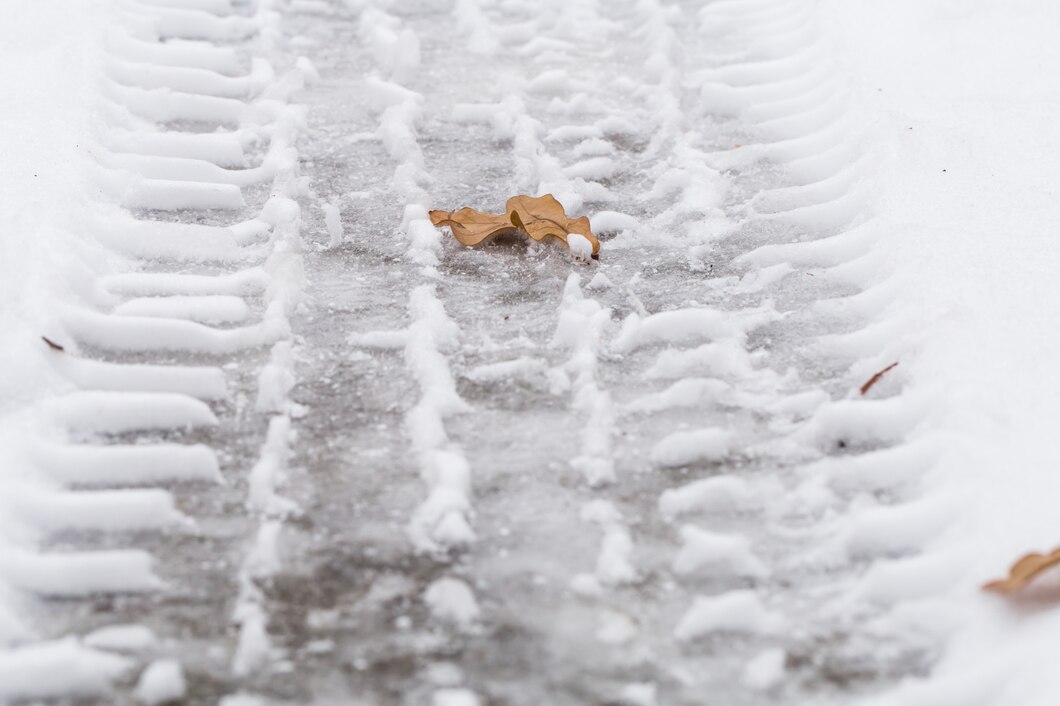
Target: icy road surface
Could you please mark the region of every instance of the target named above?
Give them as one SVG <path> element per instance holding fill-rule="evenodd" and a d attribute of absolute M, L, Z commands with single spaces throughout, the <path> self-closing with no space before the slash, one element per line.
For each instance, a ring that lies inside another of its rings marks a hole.
<path fill-rule="evenodd" d="M 922 563 L 920 549 L 944 527 L 953 508 L 910 490 L 939 457 L 937 438 L 913 434 L 930 410 L 923 391 L 905 392 L 901 365 L 859 393 L 872 374 L 894 363 L 888 287 L 874 243 L 864 125 L 849 104 L 844 75 L 813 3 L 779 0 L 697 2 L 558 0 L 229 3 L 225 0 L 131 0 L 116 9 L 100 67 L 102 133 L 95 179 L 124 212 L 102 207 L 88 227 L 105 251 L 42 327 L 58 350 L 25 333 L 67 386 L 2 430 L 22 473 L 0 508 L 15 518 L 0 533 L 0 699 L 16 703 L 433 706 L 652 706 L 854 704 L 931 671 L 943 631 L 891 609 L 940 585 L 938 563 Z M 603 244 L 599 261 L 581 262 L 560 245 L 501 242 L 470 250 L 430 224 L 428 209 L 497 211 L 513 193 L 554 194 L 572 215 L 588 215 Z"/>

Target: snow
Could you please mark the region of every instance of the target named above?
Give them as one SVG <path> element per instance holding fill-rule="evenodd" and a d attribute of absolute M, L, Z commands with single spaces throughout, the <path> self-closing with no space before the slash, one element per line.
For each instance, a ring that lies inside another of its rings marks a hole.
<path fill-rule="evenodd" d="M 48 699 L 70 695 L 103 696 L 109 689 L 111 680 L 127 674 L 133 666 L 130 660 L 83 646 L 73 637 L 53 642 L 44 642 L 0 653 L 0 698 L 9 699 L 27 698 Z"/>
<path fill-rule="evenodd" d="M 92 294 L 89 283 L 92 274 L 113 266 L 112 258 L 76 234 L 86 212 L 92 212 L 88 154 L 94 143 L 92 126 L 103 29 L 111 19 L 111 12 L 90 2 L 72 9 L 59 2 L 42 2 L 10 9 L 0 30 L 0 91 L 11 98 L 0 105 L 0 148 L 6 165 L 0 176 L 0 221 L 3 232 L 0 238 L 0 311 L 0 461 L 0 494 L 8 494 L 21 485 L 12 470 L 21 467 L 20 452 L 26 426 L 15 415 L 26 412 L 27 406 L 70 388 L 70 384 L 50 365 L 48 351 L 39 338 L 46 331 L 58 337 L 54 303 Z M 102 687 L 106 677 L 93 677 L 85 667 L 96 661 L 102 672 L 115 672 L 122 662 L 65 642 L 39 650 L 26 648 L 12 655 L 0 654 L 0 698 L 15 697 L 24 688 L 31 695 L 63 694 L 63 683 L 77 691 L 93 693 Z M 15 617 L 8 604 L 9 582 L 21 572 L 8 557 L 16 550 L 5 526 L 0 531 L 0 649 L 6 648 L 17 634 L 26 637 L 25 617 Z M 43 665 L 61 665 L 67 656 L 74 668 L 52 679 Z M 20 552 L 13 556 L 30 559 Z"/>
<path fill-rule="evenodd" d="M 629 704 L 629 706 L 656 706 L 657 702 L 656 694 L 657 690 L 656 685 L 649 683 L 638 683 L 625 686 L 622 690 L 620 696 L 622 703 Z"/>
<path fill-rule="evenodd" d="M 436 690 L 432 696 L 432 706 L 480 706 L 481 702 L 480 698 L 473 692 L 469 690 L 460 688 L 449 688 Z"/>
<path fill-rule="evenodd" d="M 47 406 L 48 416 L 55 422 L 70 428 L 103 433 L 120 433 L 128 431 L 174 427 L 210 427 L 218 424 L 217 418 L 205 403 L 180 394 L 131 392 L 85 391 L 69 394 Z"/>
<path fill-rule="evenodd" d="M 570 352 L 570 359 L 556 370 L 562 374 L 564 380 L 572 380 L 572 408 L 583 415 L 582 439 L 579 454 L 570 461 L 571 467 L 580 472 L 590 485 L 596 487 L 614 482 L 616 478 L 612 453 L 612 430 L 615 413 L 610 393 L 600 387 L 598 380 L 598 359 L 604 333 L 611 326 L 611 311 L 594 299 L 585 297 L 582 291 L 580 274 L 571 273 L 566 280 L 556 328 L 550 343 L 551 347 L 565 349 Z"/>
<path fill-rule="evenodd" d="M 785 664 L 787 655 L 783 649 L 777 648 L 771 648 L 763 651 L 749 661 L 745 665 L 740 678 L 743 683 L 752 689 L 760 691 L 767 691 L 781 684 L 785 677 Z"/>
<path fill-rule="evenodd" d="M 591 242 L 588 238 L 576 233 L 571 233 L 567 235 L 567 243 L 572 256 L 576 259 L 584 261 L 589 261 L 593 252 L 593 247 Z"/>
<path fill-rule="evenodd" d="M 97 485 L 133 485 L 175 481 L 202 481 L 217 482 L 221 480 L 216 452 L 204 445 L 159 444 L 148 446 L 105 446 L 41 445 L 31 451 L 36 464 L 44 473 L 58 481 L 72 484 Z"/>
<path fill-rule="evenodd" d="M 97 630 L 86 635 L 83 641 L 86 646 L 120 652 L 140 652 L 151 648 L 156 645 L 157 638 L 151 630 L 142 625 L 128 624 L 130 625 L 111 625 Z"/>
<path fill-rule="evenodd" d="M 6 551 L 0 571 L 0 580 L 25 591 L 55 597 L 83 597 L 98 593 L 116 592 L 131 593 L 150 592 L 159 589 L 163 584 L 153 571 L 153 557 L 142 550 L 127 549 L 38 554 L 17 550 Z"/>
<path fill-rule="evenodd" d="M 169 366 L 148 364 L 119 364 L 73 357 L 65 353 L 57 352 L 49 355 L 53 368 L 68 380 L 85 390 L 118 391 L 156 393 L 177 393 L 207 401 L 222 400 L 229 396 L 223 371 L 214 367 Z"/>
<path fill-rule="evenodd" d="M 297 512 L 297 504 L 279 494 L 279 489 L 286 480 L 291 438 L 290 419 L 284 415 L 276 415 L 270 419 L 266 439 L 262 447 L 260 458 L 249 472 L 247 479 L 247 505 L 253 510 L 270 517 L 291 515 Z"/>
<path fill-rule="evenodd" d="M 600 550 L 598 554 L 593 582 L 583 578 L 575 577 L 574 589 L 580 593 L 591 593 L 596 591 L 596 586 L 616 586 L 633 583 L 638 579 L 638 573 L 632 561 L 634 547 L 632 537 L 618 510 L 609 500 L 597 499 L 583 505 L 580 515 L 582 520 L 599 526 L 603 532 Z"/>
<path fill-rule="evenodd" d="M 332 203 L 324 204 L 325 223 L 329 234 L 331 247 L 335 247 L 341 244 L 344 236 L 343 227 L 341 221 L 341 212 L 338 206 Z"/>
<path fill-rule="evenodd" d="M 248 316 L 248 308 L 245 300 L 239 297 L 220 295 L 210 295 L 194 297 L 177 296 L 128 299 L 114 308 L 113 313 L 118 315 L 131 316 L 188 319 L 205 323 L 236 323 L 244 321 Z"/>
<path fill-rule="evenodd" d="M 695 348 L 682 350 L 668 349 L 661 351 L 652 366 L 645 372 L 645 376 L 651 379 L 671 379 L 682 378 L 694 375 L 710 375 L 722 378 L 743 378 L 750 377 L 754 370 L 751 355 L 739 343 L 730 341 L 715 343 L 708 343 Z"/>
<path fill-rule="evenodd" d="M 751 484 L 741 477 L 732 475 L 718 475 L 688 483 L 680 487 L 666 490 L 660 496 L 658 504 L 663 516 L 671 519 L 683 514 L 694 512 L 716 512 L 728 509 L 739 510 L 757 502 Z"/>
<path fill-rule="evenodd" d="M 78 601 L 171 589 L 169 546 L 185 559 L 190 509 L 220 508 L 237 514 L 208 522 L 202 551 L 241 532 L 234 557 L 193 556 L 209 581 L 233 588 L 222 602 L 239 631 L 222 657 L 238 688 L 300 665 L 264 587 L 277 578 L 301 580 L 330 540 L 386 554 L 402 605 L 420 599 L 433 618 L 425 635 L 412 614 L 390 615 L 374 597 L 336 608 L 309 654 L 349 654 L 347 610 L 379 612 L 398 660 L 448 638 L 489 640 L 492 619 L 526 633 L 500 656 L 528 662 L 527 683 L 560 662 L 590 699 L 636 704 L 690 701 L 690 693 L 755 704 L 813 686 L 836 655 L 864 663 L 865 681 L 834 679 L 842 702 L 890 706 L 1054 703 L 1060 680 L 1050 662 L 1060 614 L 1045 590 L 1009 603 L 978 589 L 1024 552 L 1058 544 L 1052 425 L 1060 416 L 1056 204 L 1060 53 L 1052 38 L 1060 10 L 1040 0 L 820 0 L 598 3 L 463 0 L 410 15 L 386 0 L 263 2 L 252 8 L 224 0 L 100 0 L 74 5 L 42 0 L 9 8 L 0 31 L 0 155 L 0 696 L 0 700 L 128 699 L 134 663 L 121 654 L 189 648 L 166 621 L 116 600 L 112 626 Z M 485 198 L 493 188 L 554 195 L 606 239 L 600 262 L 580 235 L 568 235 L 571 259 L 457 248 L 426 214 L 436 200 Z M 461 684 L 494 677 L 474 661 L 485 642 L 425 668 L 427 690 L 410 697 L 443 706 L 473 706 L 487 700 Z M 183 698 L 180 662 L 163 658 L 144 669 L 136 695 L 146 704 Z M 296 403 L 326 383 L 378 423 Z M 290 100 L 315 83 L 314 100 L 345 113 L 313 118 Z M 694 641 L 743 632 L 722 658 Z M 326 312 L 353 325 L 328 337 L 314 321 Z M 520 329 L 490 320 L 483 302 L 513 315 Z M 312 533 L 295 521 L 303 496 L 314 510 Z M 867 395 L 857 391 L 872 373 L 900 361 Z M 134 220 L 128 208 L 169 211 L 160 222 Z M 321 367 L 346 340 L 339 376 Z M 305 425 L 305 414 L 335 419 L 336 427 Z M 73 604 L 53 611 L 35 601 L 51 596 Z M 330 485 L 352 491 L 337 512 Z M 264 703 L 245 691 L 222 703 Z M 648 665 L 629 684 L 629 659 Z M 355 632 L 367 652 L 379 636 Z"/>
<path fill-rule="evenodd" d="M 874 703 L 900 704 L 1053 703 L 1060 681 L 1047 656 L 1060 623 L 1060 611 L 1053 607 L 1020 615 L 977 589 L 984 580 L 1003 575 L 1010 563 L 1027 550 L 1047 550 L 1059 542 L 1053 498 L 1058 488 L 1050 426 L 1060 413 L 1055 389 L 1060 341 L 1053 329 L 1060 295 L 1055 274 L 1059 263 L 1054 236 L 1059 207 L 1051 186 L 1060 177 L 1055 152 L 1060 94 L 1052 78 L 1060 68 L 1060 54 L 1047 29 L 1060 21 L 1060 6 L 1032 1 L 955 3 L 938 0 L 901 0 L 882 7 L 862 1 L 824 3 L 840 59 L 855 90 L 855 116 L 874 116 L 867 140 L 875 156 L 874 221 L 867 226 L 878 239 L 873 254 L 889 271 L 895 300 L 883 316 L 896 324 L 899 335 L 890 341 L 873 337 L 873 359 L 860 369 L 869 370 L 888 356 L 901 361 L 909 390 L 925 395 L 926 415 L 912 436 L 922 442 L 905 463 L 891 464 L 904 480 L 916 472 L 925 499 L 891 519 L 893 529 L 917 533 L 908 542 L 924 548 L 923 560 L 902 574 L 913 585 L 896 595 L 879 572 L 866 576 L 866 589 L 892 600 L 907 595 L 894 609 L 893 631 L 905 630 L 907 614 L 936 612 L 950 615 L 941 659 L 928 677 L 905 681 Z"/>
<path fill-rule="evenodd" d="M 652 447 L 650 455 L 652 462 L 661 467 L 679 467 L 701 462 L 711 462 L 723 459 L 733 448 L 733 433 L 724 429 L 708 428 L 706 429 L 675 432 L 666 436 Z"/>
<path fill-rule="evenodd" d="M 444 577 L 433 582 L 424 593 L 424 599 L 434 617 L 440 620 L 451 622 L 465 629 L 472 627 L 478 620 L 480 616 L 480 610 L 476 600 L 469 586 L 463 581 L 450 577 Z"/>
<path fill-rule="evenodd" d="M 264 699 L 250 693 L 240 692 L 240 693 L 229 695 L 222 698 L 219 702 L 219 706 L 265 706 L 266 703 Z"/>
<path fill-rule="evenodd" d="M 677 575 L 730 573 L 739 576 L 754 578 L 763 578 L 769 575 L 769 568 L 752 552 L 750 538 L 712 532 L 687 524 L 679 530 L 684 544 L 673 560 L 673 570 Z"/>
<path fill-rule="evenodd" d="M 182 668 L 178 661 L 170 659 L 161 659 L 153 662 L 144 670 L 139 679 L 135 692 L 138 701 L 148 706 L 154 706 L 178 701 L 184 697 L 187 688 Z"/>
<path fill-rule="evenodd" d="M 708 378 L 686 378 L 672 384 L 663 391 L 642 396 L 624 405 L 624 411 L 632 413 L 653 413 L 677 407 L 697 407 L 710 402 L 717 403 L 728 399 L 731 388 L 728 384 L 720 380 Z"/>
<path fill-rule="evenodd" d="M 758 594 L 751 590 L 738 590 L 715 596 L 697 598 L 691 607 L 680 620 L 674 630 L 674 637 L 681 641 L 690 641 L 717 632 L 730 632 L 760 634 L 773 634 L 783 629 L 785 622 L 781 616 L 767 609 Z"/>

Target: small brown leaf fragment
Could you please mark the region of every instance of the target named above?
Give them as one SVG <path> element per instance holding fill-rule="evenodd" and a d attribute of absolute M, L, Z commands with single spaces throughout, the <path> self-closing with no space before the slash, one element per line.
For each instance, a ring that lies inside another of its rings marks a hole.
<path fill-rule="evenodd" d="M 1011 566 L 1008 578 L 991 581 L 983 585 L 983 590 L 1004 594 L 1011 594 L 1024 588 L 1037 576 L 1053 566 L 1060 564 L 1060 546 L 1048 554 L 1030 553 L 1023 556 Z"/>
<path fill-rule="evenodd" d="M 65 351 L 65 348 L 61 345 L 48 338 L 44 336 L 41 336 L 42 340 L 52 349 L 60 352 Z"/>
<path fill-rule="evenodd" d="M 860 387 L 860 393 L 862 396 L 866 395 L 877 382 L 888 372 L 898 366 L 899 362 L 895 362 L 875 374 L 864 384 Z"/>
<path fill-rule="evenodd" d="M 550 193 L 540 197 L 521 195 L 508 198 L 504 214 L 490 214 L 465 207 L 455 211 L 430 210 L 429 216 L 435 227 L 448 226 L 458 241 L 467 246 L 474 246 L 503 233 L 512 232 L 523 233 L 538 242 L 548 237 L 555 238 L 570 246 L 567 240 L 569 234 L 577 234 L 586 238 L 592 245 L 592 256 L 596 258 L 600 249 L 600 242 L 591 231 L 589 219 L 583 216 L 575 219 L 568 218 L 561 204 Z"/>

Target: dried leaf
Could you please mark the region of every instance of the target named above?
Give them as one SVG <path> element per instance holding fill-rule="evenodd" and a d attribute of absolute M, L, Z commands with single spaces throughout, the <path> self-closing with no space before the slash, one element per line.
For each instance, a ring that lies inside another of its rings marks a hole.
<path fill-rule="evenodd" d="M 448 226 L 458 241 L 467 246 L 477 245 L 496 235 L 514 232 L 522 233 L 536 241 L 541 241 L 548 237 L 556 238 L 569 246 L 568 235 L 577 234 L 586 238 L 592 245 L 592 257 L 597 258 L 600 248 L 599 240 L 591 233 L 589 219 L 583 216 L 575 219 L 568 218 L 561 204 L 550 193 L 540 197 L 521 195 L 508 198 L 504 214 L 490 214 L 465 207 L 457 211 L 430 210 L 429 215 L 434 226 Z"/>
<path fill-rule="evenodd" d="M 58 351 L 63 351 L 65 350 L 63 346 L 59 344 L 44 336 L 41 336 L 42 340 L 52 349 Z"/>
<path fill-rule="evenodd" d="M 1030 583 L 1034 578 L 1049 568 L 1060 564 L 1060 546 L 1048 554 L 1030 553 L 1020 558 L 1011 568 L 1007 578 L 989 582 L 983 585 L 984 590 L 1005 594 L 1013 593 L 1020 590 Z"/>
<path fill-rule="evenodd" d="M 866 395 L 873 386 L 889 371 L 898 366 L 899 362 L 895 362 L 873 375 L 860 389 L 860 393 L 862 396 Z"/>

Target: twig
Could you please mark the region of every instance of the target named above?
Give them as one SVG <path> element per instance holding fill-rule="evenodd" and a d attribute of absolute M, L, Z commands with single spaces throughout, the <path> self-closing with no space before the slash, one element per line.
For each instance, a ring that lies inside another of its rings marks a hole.
<path fill-rule="evenodd" d="M 888 372 L 900 364 L 895 362 L 876 373 L 864 384 L 860 387 L 860 393 L 862 396 L 866 395 L 875 384 Z"/>
<path fill-rule="evenodd" d="M 59 344 L 44 336 L 41 336 L 42 340 L 52 349 L 58 351 L 63 351 L 65 350 L 63 346 Z"/>

